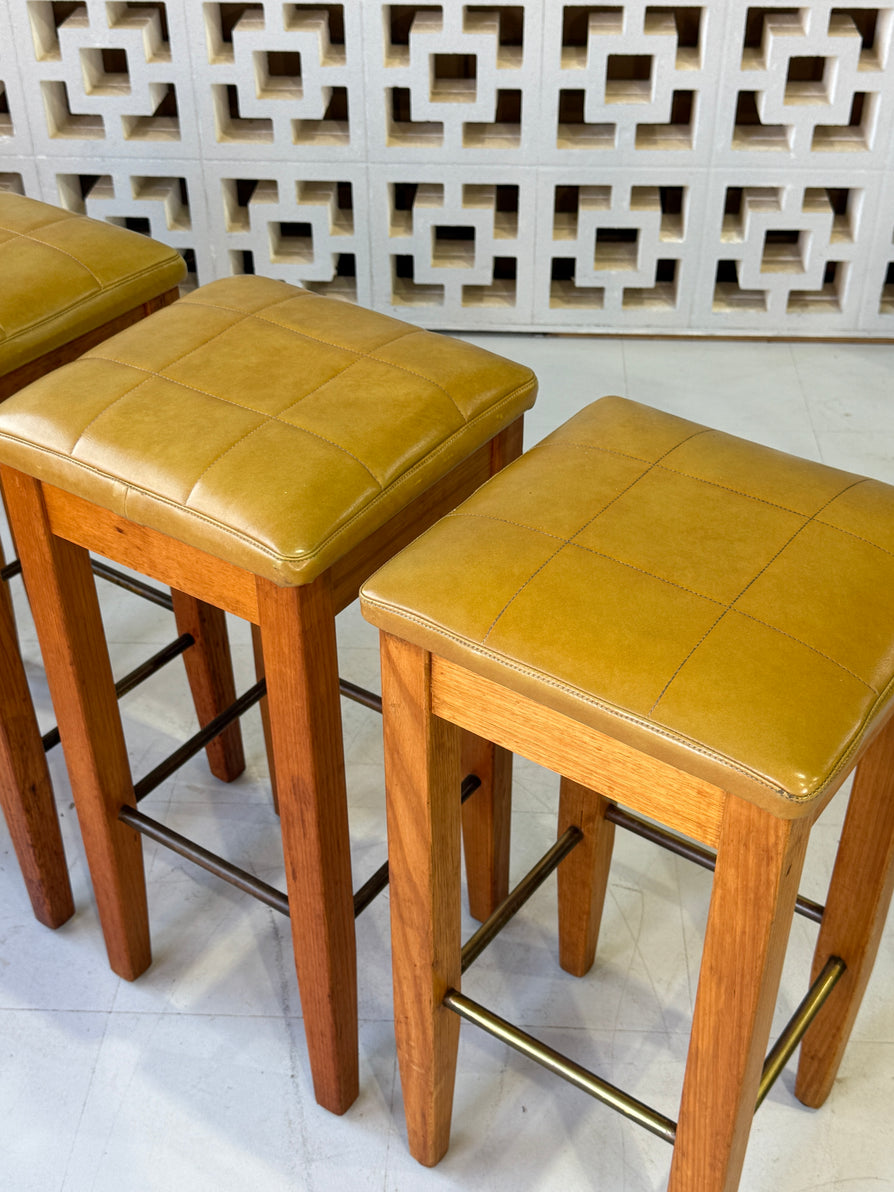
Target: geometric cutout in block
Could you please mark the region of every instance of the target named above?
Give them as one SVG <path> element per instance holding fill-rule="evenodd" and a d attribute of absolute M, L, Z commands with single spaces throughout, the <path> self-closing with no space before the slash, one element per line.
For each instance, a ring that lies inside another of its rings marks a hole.
<path fill-rule="evenodd" d="M 738 95 L 732 140 L 732 148 L 743 150 L 786 150 L 789 146 L 789 128 L 784 125 L 763 125 L 758 110 L 755 92 L 741 91 Z"/>
<path fill-rule="evenodd" d="M 701 36 L 703 9 L 698 7 L 647 7 L 644 20 L 644 32 L 649 35 L 676 35 L 676 46 L 675 69 L 679 71 L 701 69 Z"/>
<path fill-rule="evenodd" d="M 503 307 L 514 307 L 516 303 L 517 288 L 516 284 L 517 272 L 517 260 L 513 257 L 493 257 L 493 281 L 488 285 L 466 285 L 462 287 L 462 306 Z"/>
<path fill-rule="evenodd" d="M 561 69 L 584 69 L 587 64 L 588 43 L 591 34 L 595 36 L 621 36 L 624 30 L 624 11 L 621 5 L 609 7 L 565 6 L 563 12 L 561 52 Z"/>
<path fill-rule="evenodd" d="M 132 93 L 126 51 L 122 48 L 81 48 L 80 55 L 85 94 L 92 96 L 114 96 Z"/>
<path fill-rule="evenodd" d="M 233 41 L 233 34 L 238 25 L 241 32 L 259 31 L 265 29 L 264 12 L 262 4 L 242 3 L 205 3 L 203 7 L 208 57 L 209 62 L 213 64 L 233 63 L 235 59 Z"/>
<path fill-rule="evenodd" d="M 62 81 L 44 81 L 40 82 L 43 99 L 49 137 L 87 139 L 104 139 L 105 133 L 103 117 L 97 113 L 79 114 L 72 112 L 69 102 L 67 84 Z"/>
<path fill-rule="evenodd" d="M 165 2 L 161 0 L 138 0 L 132 3 L 124 0 L 105 4 L 109 29 L 136 29 L 141 30 L 145 60 L 148 63 L 171 61 L 171 50 Z M 54 4 L 55 9 L 62 6 Z"/>
<path fill-rule="evenodd" d="M 572 258 L 553 258 L 551 268 L 550 295 L 550 308 L 583 308 L 591 310 L 603 310 L 605 291 L 603 287 L 595 287 L 577 286 L 575 282 L 576 260 Z"/>
<path fill-rule="evenodd" d="M 133 200 L 158 202 L 163 205 L 165 225 L 169 232 L 190 231 L 192 226 L 189 205 L 187 182 L 183 177 L 150 177 L 134 176 L 130 179 Z"/>
<path fill-rule="evenodd" d="M 846 263 L 835 261 L 826 261 L 821 288 L 817 290 L 791 290 L 787 303 L 788 313 L 821 314 L 840 310 L 847 270 Z"/>
<path fill-rule="evenodd" d="M 631 211 L 647 211 L 660 212 L 659 237 L 662 241 L 682 242 L 684 236 L 684 220 L 683 216 L 687 188 L 680 186 L 632 186 L 631 190 L 630 207 Z"/>
<path fill-rule="evenodd" d="M 331 281 L 312 281 L 308 280 L 303 283 L 305 288 L 317 294 L 353 302 L 357 302 L 356 259 L 353 253 L 341 253 L 336 256 L 334 264 L 334 273 Z"/>
<path fill-rule="evenodd" d="M 475 228 L 471 226 L 459 226 L 448 225 L 432 227 L 432 242 L 431 263 L 432 267 L 455 268 L 473 268 L 475 264 Z"/>
<path fill-rule="evenodd" d="M 653 59 L 652 55 L 633 55 L 609 54 L 607 60 L 605 91 L 606 103 L 649 103 L 652 98 L 652 79 Z"/>
<path fill-rule="evenodd" d="M 580 211 L 611 211 L 612 190 L 610 186 L 583 186 L 557 185 L 555 189 L 553 231 L 553 239 L 576 239 L 578 235 L 578 217 Z"/>
<path fill-rule="evenodd" d="M 880 297 L 879 309 L 879 313 L 886 314 L 894 314 L 894 262 L 889 262 L 887 266 L 884 280 Z"/>
<path fill-rule="evenodd" d="M 745 290 L 740 288 L 738 276 L 738 262 L 734 260 L 719 260 L 717 266 L 713 302 L 713 311 L 767 311 L 767 292 L 760 290 Z"/>
<path fill-rule="evenodd" d="M 633 228 L 620 228 L 601 227 L 597 228 L 593 265 L 594 271 L 635 271 L 638 267 L 638 230 Z"/>
<path fill-rule="evenodd" d="M 240 112 L 237 86 L 230 84 L 212 85 L 212 97 L 215 117 L 217 141 L 222 142 L 269 143 L 273 141 L 273 124 L 270 118 L 243 118 Z M 239 6 L 219 5 L 220 9 Z"/>
<path fill-rule="evenodd" d="M 352 184 L 346 182 L 319 181 L 299 181 L 297 185 L 297 201 L 299 205 L 326 207 L 328 211 L 329 234 L 334 235 L 353 235 L 354 229 Z"/>
<path fill-rule="evenodd" d="M 562 89 L 559 93 L 557 129 L 557 147 L 562 148 L 611 150 L 615 148 L 616 134 L 616 123 L 588 123 L 585 119 L 585 102 L 586 92 L 582 89 Z"/>
<path fill-rule="evenodd" d="M 396 306 L 442 306 L 444 301 L 444 285 L 416 283 L 414 277 L 414 257 L 409 254 L 394 254 L 392 258 L 392 304 Z"/>
<path fill-rule="evenodd" d="M 424 5 L 388 5 L 384 10 L 386 16 L 385 35 L 385 53 L 384 66 L 389 67 L 406 66 L 410 64 L 410 31 L 421 32 L 440 32 L 442 25 L 442 10 L 440 6 Z"/>
<path fill-rule="evenodd" d="M 346 61 L 344 14 L 344 6 L 340 4 L 325 4 L 311 3 L 283 5 L 283 14 L 284 28 L 289 31 L 315 32 L 320 43 L 319 64 L 324 67 L 345 65 Z"/>
<path fill-rule="evenodd" d="M 56 182 L 60 203 L 66 210 L 80 214 L 86 214 L 86 201 L 88 197 L 92 200 L 107 200 L 115 198 L 114 184 L 111 175 L 65 174 L 56 174 Z"/>
<path fill-rule="evenodd" d="M 503 90 L 497 89 L 496 94 L 495 113 L 494 120 L 490 122 L 463 122 L 463 146 L 467 148 L 518 148 L 521 143 L 522 95 L 521 89 Z"/>
<path fill-rule="evenodd" d="M 249 205 L 263 202 L 274 203 L 278 202 L 278 188 L 275 180 L 241 179 L 223 179 L 221 183 L 227 233 L 247 233 L 251 231 L 251 223 Z"/>
<path fill-rule="evenodd" d="M 519 198 L 519 185 L 492 185 L 464 184 L 462 201 L 463 207 L 487 210 L 492 213 L 494 239 L 515 239 L 518 235 Z"/>
<path fill-rule="evenodd" d="M 12 172 L 0 172 L 0 193 L 11 193 L 21 195 L 25 195 L 24 181 L 21 174 Z"/>
<path fill-rule="evenodd" d="M 477 69 L 477 56 L 468 54 L 432 54 L 431 60 L 430 100 L 440 102 L 474 102 L 477 97 L 476 79 Z"/>
<path fill-rule="evenodd" d="M 635 308 L 648 309 L 675 309 L 677 305 L 677 279 L 679 263 L 676 259 L 660 259 L 656 261 L 655 282 L 652 287 L 625 287 L 622 304 L 625 309 Z"/>
<path fill-rule="evenodd" d="M 34 45 L 35 56 L 38 61 L 57 60 L 61 59 L 61 51 L 58 35 L 59 28 L 67 24 L 70 29 L 90 27 L 86 6 L 82 3 L 57 3 L 50 0 L 29 0 L 27 7 Z"/>
<path fill-rule="evenodd" d="M 389 185 L 390 205 L 390 225 L 389 234 L 393 237 L 413 235 L 414 229 L 413 213 L 417 209 L 434 209 L 444 207 L 444 184 L 432 183 L 393 183 Z"/>
<path fill-rule="evenodd" d="M 827 125 L 817 124 L 813 132 L 812 150 L 837 152 L 859 150 L 867 150 L 872 148 L 871 139 L 875 122 L 872 117 L 878 96 L 870 93 L 854 92 L 848 125 Z"/>
<path fill-rule="evenodd" d="M 153 108 L 151 115 L 122 115 L 121 119 L 123 132 L 125 139 L 155 141 L 164 140 L 177 141 L 181 139 L 180 126 L 176 92 L 173 84 L 150 83 L 148 89 Z"/>
<path fill-rule="evenodd" d="M 276 264 L 308 264 L 314 262 L 313 228 L 309 222 L 283 221 L 269 224 L 270 248 L 270 261 Z"/>
<path fill-rule="evenodd" d="M 495 25 L 497 38 L 496 65 L 498 69 L 520 69 L 523 63 L 524 53 L 524 31 L 525 9 L 519 4 L 510 6 L 465 7 L 463 11 L 463 32 L 468 33 L 493 33 Z"/>
<path fill-rule="evenodd" d="M 816 56 L 793 56 L 789 57 L 789 63 L 783 102 L 788 105 L 826 103 L 831 102 L 829 83 L 832 73 L 829 59 Z"/>
<path fill-rule="evenodd" d="M 695 91 L 673 91 L 670 117 L 666 124 L 637 124 L 635 145 L 637 149 L 684 150 L 691 150 L 693 146 L 694 123 Z"/>
<path fill-rule="evenodd" d="M 4 82 L 0 79 L 0 137 L 10 137 L 14 135 L 14 129 Z"/>
<path fill-rule="evenodd" d="M 766 229 L 760 267 L 760 273 L 803 273 L 805 269 L 805 260 L 809 239 L 809 233 L 793 229 Z"/>
<path fill-rule="evenodd" d="M 395 87 L 386 91 L 386 116 L 388 136 L 388 143 L 392 145 L 438 147 L 443 143 L 443 123 L 434 121 L 414 121 L 412 117 L 411 102 L 411 92 L 409 88 Z"/>
<path fill-rule="evenodd" d="M 301 56 L 299 52 L 268 51 L 254 53 L 254 64 L 257 87 L 257 95 L 259 99 L 290 99 L 299 100 L 303 98 L 303 89 L 301 77 Z"/>
<path fill-rule="evenodd" d="M 293 141 L 296 145 L 346 145 L 350 143 L 348 100 L 348 88 L 341 86 L 328 87 L 329 97 L 325 111 L 320 119 L 296 119 L 292 121 Z"/>
<path fill-rule="evenodd" d="M 805 187 L 802 209 L 805 213 L 818 213 L 831 214 L 832 220 L 830 243 L 856 243 L 859 229 L 859 215 L 862 204 L 862 190 L 847 188 Z"/>

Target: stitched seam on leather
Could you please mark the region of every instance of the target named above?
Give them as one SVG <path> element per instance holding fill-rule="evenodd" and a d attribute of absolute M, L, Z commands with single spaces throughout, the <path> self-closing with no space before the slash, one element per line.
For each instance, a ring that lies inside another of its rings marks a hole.
<path fill-rule="evenodd" d="M 890 557 L 894 557 L 894 552 L 867 538 L 853 531 L 848 530 L 817 518 L 817 524 L 830 528 L 840 533 L 872 546 Z"/>
<path fill-rule="evenodd" d="M 561 541 L 565 544 L 625 567 L 704 600 L 722 606 L 723 602 L 668 578 L 607 553 L 576 542 L 567 542 L 559 535 L 528 525 L 492 515 L 466 512 L 460 509 L 446 515 L 444 519 L 469 518 L 493 521 L 512 526 Z"/>
<path fill-rule="evenodd" d="M 100 290 L 104 289 L 101 281 L 89 266 L 74 254 L 40 239 L 35 235 L 8 228 L 3 229 L 22 239 L 40 245 L 67 257 L 83 268 L 93 278 Z M 57 224 L 71 222 L 70 220 L 58 219 L 46 224 L 41 225 L 38 230 L 42 231 Z"/>
<path fill-rule="evenodd" d="M 172 498 L 140 488 L 133 484 L 59 450 L 41 445 L 0 430 L 0 438 L 35 452 L 38 456 L 49 455 L 89 472 L 104 480 L 115 480 L 122 484 L 127 490 L 173 510 L 177 510 L 249 546 L 252 550 L 274 562 L 291 563 L 312 561 L 325 551 L 332 541 L 345 533 L 357 521 L 367 515 L 374 502 L 391 494 L 415 477 L 415 473 L 424 468 L 433 460 L 450 449 L 455 439 L 469 430 L 476 422 L 493 415 L 503 406 L 514 401 L 519 394 L 536 386 L 536 379 L 531 379 L 482 412 L 396 479 L 361 509 L 324 539 L 315 550 L 293 555 L 284 555 L 273 550 L 259 539 Z"/>
<path fill-rule="evenodd" d="M 443 392 L 454 406 L 459 416 L 465 418 L 457 402 L 446 388 L 438 382 L 405 366 L 381 359 L 370 352 L 362 352 L 358 349 L 337 343 L 333 343 L 320 337 L 265 317 L 257 312 L 252 312 L 244 316 L 257 319 L 279 329 L 288 331 L 308 340 L 352 354 L 360 358 L 374 361 L 385 367 L 401 371 L 425 381 Z M 377 351 L 413 334 L 419 334 L 419 329 L 411 328 L 378 346 Z M 220 304 L 194 301 L 190 304 L 227 311 L 235 309 Z M 269 310 L 293 300 L 295 295 L 290 296 L 261 309 Z"/>
<path fill-rule="evenodd" d="M 155 272 L 161 272 L 169 268 L 172 263 L 170 259 L 128 274 L 123 278 L 104 286 L 86 298 L 73 300 L 66 307 L 61 307 L 40 319 L 34 321 L 12 334 L 6 333 L 2 342 L 11 343 L 59 319 L 74 310 L 87 307 L 102 297 L 111 296 L 116 289 L 122 288 Z M 167 291 L 162 290 L 133 304 L 140 305 Z M 127 312 L 125 310 L 110 314 L 110 319 Z M 166 289 L 173 289 L 180 283 L 172 282 Z M 94 348 L 89 355 L 93 357 Z"/>
<path fill-rule="evenodd" d="M 711 479 L 691 474 L 655 460 L 655 466 L 670 473 L 735 494 L 776 509 L 802 517 L 808 516 L 803 511 L 791 508 L 768 499 L 721 483 Z M 538 444 L 538 448 L 570 446 L 583 449 L 602 452 L 638 462 L 649 462 L 640 457 L 614 449 L 561 439 L 551 443 L 546 442 Z"/>
<path fill-rule="evenodd" d="M 877 689 L 849 668 L 818 648 L 773 624 L 737 608 L 728 610 L 765 627 L 793 641 L 826 660 L 849 675 L 876 695 L 879 695 Z"/>
<path fill-rule="evenodd" d="M 673 673 L 650 709 L 649 716 L 651 716 L 655 709 L 687 662 L 691 659 L 703 643 L 729 612 L 738 610 L 734 608 L 735 604 L 772 565 L 801 533 L 814 521 L 820 512 L 846 492 L 866 482 L 866 478 L 857 478 L 853 483 L 848 485 L 833 496 L 814 514 L 805 518 L 802 524 L 742 589 L 707 631 L 692 648 Z"/>
<path fill-rule="evenodd" d="M 593 522 L 644 478 L 658 464 L 657 460 L 652 463 L 592 516 L 528 577 L 501 609 L 485 634 L 482 641 L 486 641 L 500 619 L 518 596 L 549 563 L 576 537 L 589 527 Z M 708 428 L 699 428 L 669 449 L 666 455 L 690 439 L 709 432 Z"/>
<path fill-rule="evenodd" d="M 364 593 L 363 602 L 401 620 L 411 622 L 453 642 L 469 652 L 490 660 L 540 683 L 571 695 L 579 700 L 664 739 L 683 744 L 694 752 L 721 764 L 791 802 L 803 804 L 806 798 L 789 793 L 747 767 L 695 740 L 648 719 L 626 711 L 556 677 L 522 664 L 499 652 L 482 646 L 421 616 L 378 601 Z M 631 746 L 639 752 L 646 752 L 636 746 Z M 815 798 L 818 791 L 807 798 Z"/>

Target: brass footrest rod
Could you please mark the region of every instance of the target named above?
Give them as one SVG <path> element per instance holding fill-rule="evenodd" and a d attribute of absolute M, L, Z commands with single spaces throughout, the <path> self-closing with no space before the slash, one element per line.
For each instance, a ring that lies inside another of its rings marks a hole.
<path fill-rule="evenodd" d="M 649 821 L 636 816 L 614 804 L 610 804 L 606 811 L 606 819 L 618 826 L 698 865 L 713 872 L 716 866 L 716 854 L 711 850 L 668 831 Z M 798 896 L 795 909 L 797 913 L 815 922 L 820 924 L 825 907 L 820 904 L 803 896 Z"/>
<path fill-rule="evenodd" d="M 557 867 L 567 854 L 584 838 L 579 828 L 571 825 L 550 849 L 520 881 L 486 921 L 479 927 L 462 948 L 462 972 L 466 970 Z"/>
<path fill-rule="evenodd" d="M 91 557 L 91 567 L 95 575 L 125 590 L 137 595 L 170 611 L 173 611 L 173 601 L 169 593 L 156 588 L 132 576 L 128 575 L 97 559 Z"/>
<path fill-rule="evenodd" d="M 286 895 L 259 879 L 132 807 L 126 806 L 120 809 L 118 817 L 120 821 L 175 852 L 244 892 L 251 895 L 285 916 L 289 916 L 289 903 Z"/>
<path fill-rule="evenodd" d="M 184 634 L 158 652 L 119 680 L 115 685 L 116 697 L 120 699 L 153 674 L 161 669 L 175 658 L 179 656 L 195 643 L 191 634 Z M 43 750 L 48 751 L 60 743 L 59 729 L 55 727 L 42 736 Z"/>
<path fill-rule="evenodd" d="M 600 1078 L 587 1069 L 498 1016 L 483 1006 L 452 989 L 445 997 L 443 1004 L 461 1016 L 587 1093 L 671 1144 L 675 1141 L 676 1123 L 645 1104 Z"/>
<path fill-rule="evenodd" d="M 363 688 L 347 680 L 339 678 L 339 686 L 341 695 L 373 710 L 381 714 L 382 710 L 382 700 L 380 695 Z"/>
<path fill-rule="evenodd" d="M 765 1060 L 755 1109 L 759 1108 L 768 1093 L 836 984 L 846 970 L 846 963 L 840 957 L 831 957 L 827 962 L 781 1034 Z"/>
<path fill-rule="evenodd" d="M 266 681 L 262 679 L 248 690 L 223 712 L 216 717 L 143 778 L 135 784 L 134 789 L 137 802 L 139 802 L 226 728 L 231 723 L 243 714 L 263 697 L 266 692 Z"/>

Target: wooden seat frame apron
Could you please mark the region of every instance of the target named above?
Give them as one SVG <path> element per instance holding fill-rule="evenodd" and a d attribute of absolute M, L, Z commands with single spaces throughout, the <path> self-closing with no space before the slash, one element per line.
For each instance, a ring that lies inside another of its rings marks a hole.
<path fill-rule="evenodd" d="M 13 524 L 29 527 L 19 546 L 71 778 L 112 969 L 131 980 L 151 963 L 146 895 L 135 799 L 87 552 L 93 550 L 207 604 L 252 622 L 261 646 L 257 657 L 266 674 L 267 708 L 284 847 L 291 931 L 316 1100 L 334 1112 L 344 1112 L 358 1092 L 356 969 L 350 858 L 334 616 L 357 597 L 360 584 L 370 573 L 521 452 L 523 419 L 518 418 L 308 585 L 284 587 L 9 468 L 0 468 Z M 505 755 L 488 743 L 469 739 L 465 759 L 481 784 L 464 806 L 472 912 L 486 917 L 508 889 L 509 767 Z"/>
<path fill-rule="evenodd" d="M 821 1106 L 832 1087 L 872 968 L 894 887 L 894 719 L 889 721 L 861 751 L 825 909 L 796 896 L 810 828 L 848 772 L 800 818 L 784 819 L 397 637 L 381 633 L 396 1034 L 410 1149 L 423 1164 L 436 1164 L 448 1146 L 460 1017 L 468 1018 L 674 1144 L 670 1192 L 732 1192 L 737 1189 L 753 1112 L 800 1040 L 796 1096 L 808 1106 Z M 461 994 L 461 973 L 558 860 L 560 965 L 573 974 L 584 975 L 593 963 L 616 821 L 715 867 L 707 849 L 680 841 L 677 832 L 718 852 L 678 1123 L 671 1121 L 540 1043 Z M 483 736 L 560 774 L 559 843 L 462 949 L 459 904 L 459 809 L 455 796 L 462 731 Z M 795 902 L 821 925 L 813 963 L 811 990 L 765 1063 L 764 1059 Z M 667 825 L 670 835 L 617 807 L 617 803 Z"/>
<path fill-rule="evenodd" d="M 17 559 L 5 564 L 0 547 L 0 662 L 0 802 L 35 916 L 43 924 L 54 929 L 68 920 L 75 910 L 45 752 L 59 740 L 56 730 L 40 735 L 19 648 L 8 582 L 22 570 Z M 184 651 L 184 662 L 200 724 L 212 723 L 236 699 L 224 615 L 181 593 L 166 594 L 96 562 L 95 570 L 106 579 L 174 612 L 179 635 L 176 641 L 118 682 L 119 697 Z M 0 377 L 0 402 L 8 398 L 24 386 L 71 361 L 109 337 L 177 300 L 179 290 L 175 287 Z M 211 769 L 216 777 L 229 782 L 244 770 L 244 760 L 239 727 L 233 723 L 205 746 Z"/>

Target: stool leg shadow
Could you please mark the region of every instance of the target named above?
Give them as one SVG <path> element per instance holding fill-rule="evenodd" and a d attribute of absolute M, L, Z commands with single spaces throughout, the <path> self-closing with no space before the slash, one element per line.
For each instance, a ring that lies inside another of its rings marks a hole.
<path fill-rule="evenodd" d="M 809 819 L 782 820 L 743 800 L 728 795 L 722 824 L 668 1192 L 733 1192 L 738 1186 L 759 1086 L 810 827 Z"/>
<path fill-rule="evenodd" d="M 57 814 L 43 746 L 18 648 L 11 604 L 5 584 L 0 583 L 0 801 L 35 917 L 45 925 L 53 929 L 67 921 L 75 911 Z"/>
<path fill-rule="evenodd" d="M 815 952 L 811 980 L 815 979 L 830 956 L 840 957 L 848 967 L 802 1040 L 795 1092 L 804 1105 L 820 1107 L 832 1089 L 876 957 L 894 889 L 894 722 L 889 721 L 858 764 Z"/>

